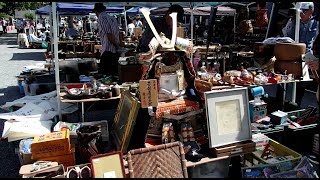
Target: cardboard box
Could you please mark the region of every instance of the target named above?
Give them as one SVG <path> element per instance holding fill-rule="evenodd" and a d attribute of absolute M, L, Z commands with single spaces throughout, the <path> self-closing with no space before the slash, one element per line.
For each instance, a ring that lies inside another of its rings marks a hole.
<path fill-rule="evenodd" d="M 24 148 L 31 148 L 30 145 L 31 147 L 31 143 L 33 140 L 31 139 L 24 139 L 19 142 L 19 145 L 18 154 L 19 160 L 21 165 L 31 164 L 35 162 L 36 161 L 31 158 L 32 156 L 31 151 L 30 153 L 25 150 Z"/>
<path fill-rule="evenodd" d="M 256 122 L 256 121 L 266 117 L 267 113 L 267 104 L 264 102 L 257 104 L 255 104 L 253 100 L 249 102 L 250 118 L 251 122 Z"/>
<path fill-rule="evenodd" d="M 74 166 L 76 164 L 75 157 L 75 145 L 72 145 L 72 146 L 71 150 L 68 151 L 70 152 L 64 155 L 48 157 L 40 158 L 39 160 L 45 161 L 49 161 L 58 162 L 59 164 L 63 164 L 65 170 L 66 169 L 70 166 Z"/>
<path fill-rule="evenodd" d="M 48 134 L 37 136 L 35 136 L 33 141 L 31 145 L 32 159 L 37 160 L 41 158 L 57 156 L 62 155 L 69 154 L 71 149 L 70 144 L 70 134 L 69 130 L 63 130 L 65 131 L 53 132 Z"/>

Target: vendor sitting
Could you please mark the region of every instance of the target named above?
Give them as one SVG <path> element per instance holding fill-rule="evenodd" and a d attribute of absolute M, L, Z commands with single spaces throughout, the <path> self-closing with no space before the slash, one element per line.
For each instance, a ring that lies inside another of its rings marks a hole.
<path fill-rule="evenodd" d="M 43 38 L 40 37 L 40 38 L 36 36 L 35 28 L 34 27 L 35 23 L 33 22 L 32 22 L 29 28 L 28 35 L 28 39 L 30 44 L 34 43 L 37 44 L 41 44 L 44 40 L 45 42 L 45 37 Z"/>

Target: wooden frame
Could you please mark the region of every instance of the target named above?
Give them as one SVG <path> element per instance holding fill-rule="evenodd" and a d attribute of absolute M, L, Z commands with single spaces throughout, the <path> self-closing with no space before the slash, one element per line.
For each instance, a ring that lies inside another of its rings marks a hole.
<path fill-rule="evenodd" d="M 252 139 L 251 129 L 250 125 L 249 106 L 248 94 L 248 90 L 245 86 L 245 88 L 240 88 L 221 90 L 217 90 L 205 92 L 206 109 L 209 139 L 209 148 L 212 148 L 220 146 Z"/>
<path fill-rule="evenodd" d="M 129 91 L 123 91 L 121 95 L 121 98 L 118 105 L 117 110 L 115 117 L 114 122 L 112 129 L 112 135 L 113 135 L 116 147 L 117 150 L 126 153 L 127 151 L 128 146 L 130 142 L 130 138 L 132 134 L 133 128 L 135 124 L 138 112 L 140 107 L 140 103 L 138 99 L 132 95 Z"/>
<path fill-rule="evenodd" d="M 95 155 L 97 156 L 92 156 L 90 159 L 92 174 L 93 174 L 93 178 L 125 178 L 125 169 L 123 161 L 123 155 L 121 151 L 118 151 L 110 153 Z"/>

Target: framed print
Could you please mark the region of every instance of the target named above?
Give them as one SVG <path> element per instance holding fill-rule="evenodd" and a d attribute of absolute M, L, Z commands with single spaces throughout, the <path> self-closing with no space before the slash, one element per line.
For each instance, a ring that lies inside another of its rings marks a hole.
<path fill-rule="evenodd" d="M 224 145 L 243 141 L 252 139 L 252 136 L 250 126 L 249 105 L 248 94 L 248 90 L 245 86 L 245 88 L 239 88 L 220 90 L 216 90 L 205 92 L 205 98 L 207 119 L 209 142 L 209 147 L 212 148 Z"/>
<path fill-rule="evenodd" d="M 138 99 L 132 95 L 129 91 L 123 91 L 118 105 L 117 110 L 114 121 L 114 124 L 112 130 L 112 134 L 114 138 L 116 147 L 118 151 L 121 151 L 126 154 L 128 146 L 130 142 L 130 138 L 135 124 L 138 112 L 140 107 L 140 103 Z"/>
<path fill-rule="evenodd" d="M 101 154 L 94 156 L 93 155 L 90 159 L 92 172 L 94 178 L 125 178 L 125 171 L 122 152 L 119 151 L 105 154 Z"/>

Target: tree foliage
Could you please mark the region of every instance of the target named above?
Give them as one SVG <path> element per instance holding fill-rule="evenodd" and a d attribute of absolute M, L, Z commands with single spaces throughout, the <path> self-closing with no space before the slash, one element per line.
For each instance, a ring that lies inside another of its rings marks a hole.
<path fill-rule="evenodd" d="M 35 18 L 35 14 L 30 12 L 28 12 L 24 14 L 24 16 L 26 19 L 33 20 Z"/>
<path fill-rule="evenodd" d="M 17 2 L 11 1 L 7 1 L 6 3 L 0 2 L 0 11 L 8 15 L 14 15 L 15 10 L 36 10 L 36 9 L 47 5 L 51 2 L 21 2 L 15 1 Z"/>

